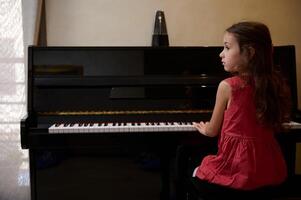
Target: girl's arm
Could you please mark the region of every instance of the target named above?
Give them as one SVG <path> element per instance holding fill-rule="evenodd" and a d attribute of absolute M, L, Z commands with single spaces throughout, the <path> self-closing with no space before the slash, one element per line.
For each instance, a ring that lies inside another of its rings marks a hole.
<path fill-rule="evenodd" d="M 216 96 L 216 100 L 212 116 L 210 122 L 206 122 L 194 123 L 194 127 L 196 127 L 198 131 L 204 135 L 211 137 L 214 137 L 218 135 L 220 131 L 222 125 L 224 112 L 226 110 L 228 102 L 229 102 L 231 94 L 231 88 L 230 86 L 227 82 L 223 81 L 219 84 Z"/>

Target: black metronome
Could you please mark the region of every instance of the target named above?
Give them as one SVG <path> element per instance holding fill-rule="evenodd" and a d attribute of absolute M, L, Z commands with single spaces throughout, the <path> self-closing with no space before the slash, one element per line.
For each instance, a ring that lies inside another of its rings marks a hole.
<path fill-rule="evenodd" d="M 155 22 L 154 31 L 152 38 L 152 46 L 169 46 L 169 42 L 166 25 L 164 14 L 164 12 L 159 10 L 159 11 L 156 12 Z"/>

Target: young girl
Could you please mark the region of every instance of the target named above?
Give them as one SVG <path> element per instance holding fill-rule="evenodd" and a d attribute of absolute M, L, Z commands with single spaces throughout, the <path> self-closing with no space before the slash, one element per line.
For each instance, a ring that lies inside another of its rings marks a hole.
<path fill-rule="evenodd" d="M 223 80 L 219 85 L 217 92 L 215 105 L 210 122 L 193 123 L 200 133 L 210 137 L 218 136 L 218 151 L 216 155 L 209 155 L 204 157 L 200 165 L 194 170 L 193 179 L 200 191 L 205 187 L 230 188 L 241 191 L 254 190 L 263 187 L 277 185 L 282 183 L 286 179 L 287 173 L 286 165 L 281 150 L 274 137 L 274 133 L 280 130 L 282 123 L 288 120 L 290 108 L 289 94 L 289 90 L 281 76 L 274 70 L 273 61 L 273 47 L 269 30 L 267 26 L 261 23 L 255 22 L 242 22 L 233 25 L 226 30 L 223 41 L 224 48 L 220 55 L 224 70 L 233 74 L 233 77 Z"/>

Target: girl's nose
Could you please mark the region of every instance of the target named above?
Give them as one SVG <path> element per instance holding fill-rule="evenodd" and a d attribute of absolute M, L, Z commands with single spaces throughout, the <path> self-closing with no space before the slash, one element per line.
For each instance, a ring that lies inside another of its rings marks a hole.
<path fill-rule="evenodd" d="M 221 57 L 222 59 L 223 55 L 223 50 L 219 55 L 219 57 Z"/>

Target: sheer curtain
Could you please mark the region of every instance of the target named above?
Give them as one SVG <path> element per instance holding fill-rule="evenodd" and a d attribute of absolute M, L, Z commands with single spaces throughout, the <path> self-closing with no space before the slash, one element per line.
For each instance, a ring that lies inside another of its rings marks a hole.
<path fill-rule="evenodd" d="M 1 132 L 8 132 L 14 131 L 17 127 L 15 125 L 25 113 L 25 81 L 24 52 L 23 39 L 21 0 L 1 0 L 0 19 L 0 58 L 0 106 L 1 113 L 0 114 L 0 119 L 1 123 L 6 125 Z"/>
<path fill-rule="evenodd" d="M 22 200 L 26 200 L 30 199 L 29 179 L 28 156 L 27 150 L 22 150 L 20 146 L 20 119 L 26 115 L 26 50 L 26 45 L 32 44 L 34 31 L 29 31 L 35 27 L 30 24 L 35 24 L 36 0 L 0 0 L 0 175 L 1 179 L 0 184 L 0 199 Z M 22 13 L 22 5 L 25 12 L 26 13 Z"/>

